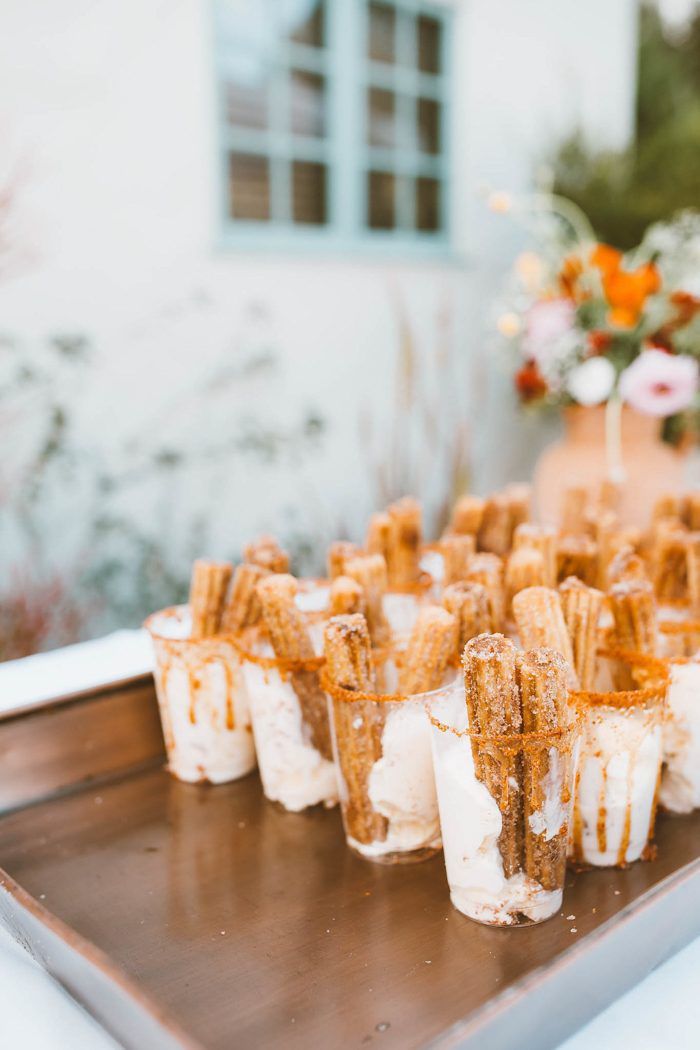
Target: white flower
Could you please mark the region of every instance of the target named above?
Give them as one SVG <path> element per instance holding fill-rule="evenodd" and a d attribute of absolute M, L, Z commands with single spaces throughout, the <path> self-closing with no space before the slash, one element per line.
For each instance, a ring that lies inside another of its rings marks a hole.
<path fill-rule="evenodd" d="M 665 417 L 681 411 L 690 405 L 698 389 L 698 364 L 692 357 L 684 355 L 678 356 L 671 355 L 659 349 L 653 348 L 642 352 L 620 376 L 620 392 L 624 400 L 639 412 L 658 417 Z"/>
<path fill-rule="evenodd" d="M 615 371 L 613 366 L 607 358 L 598 356 L 590 358 L 573 369 L 568 375 L 566 385 L 567 391 L 576 402 L 585 406 L 597 405 L 607 401 L 613 388 L 615 377 Z"/>

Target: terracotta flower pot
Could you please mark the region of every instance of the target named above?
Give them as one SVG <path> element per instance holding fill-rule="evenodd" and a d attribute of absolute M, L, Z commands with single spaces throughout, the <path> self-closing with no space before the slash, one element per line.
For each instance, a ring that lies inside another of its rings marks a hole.
<path fill-rule="evenodd" d="M 597 490 L 602 482 L 610 477 L 610 466 L 606 442 L 605 407 L 591 407 L 572 407 L 564 411 L 565 431 L 563 439 L 546 448 L 537 462 L 534 477 L 534 497 L 539 516 L 544 521 L 554 523 L 558 520 L 563 494 L 567 487 L 581 485 Z M 685 457 L 661 440 L 662 421 L 625 407 L 621 413 L 621 458 L 624 476 L 620 515 L 622 525 L 645 526 L 656 498 L 665 492 L 677 491 L 682 487 Z"/>

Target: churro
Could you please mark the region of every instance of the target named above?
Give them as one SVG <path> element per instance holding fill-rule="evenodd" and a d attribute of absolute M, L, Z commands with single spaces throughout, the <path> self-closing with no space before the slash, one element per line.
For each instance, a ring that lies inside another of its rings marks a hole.
<path fill-rule="evenodd" d="M 543 558 L 545 573 L 544 585 L 552 587 L 556 584 L 557 569 L 556 534 L 555 529 L 549 526 L 524 523 L 516 528 L 513 535 L 513 550 L 517 551 L 523 548 L 529 548 L 539 551 Z"/>
<path fill-rule="evenodd" d="M 573 659 L 573 666 L 577 676 L 580 689 L 589 690 L 593 688 L 596 665 L 596 653 L 598 634 L 598 625 L 605 595 L 601 591 L 587 586 L 575 577 L 569 577 L 559 586 L 559 593 L 564 620 L 571 640 Z"/>
<path fill-rule="evenodd" d="M 379 554 L 371 554 L 354 557 L 346 563 L 345 574 L 357 582 L 363 588 L 367 622 L 373 646 L 378 647 L 386 645 L 390 638 L 390 628 L 383 607 L 383 601 L 387 588 L 387 569 L 385 559 Z"/>
<path fill-rule="evenodd" d="M 392 525 L 387 563 L 389 582 L 390 586 L 397 589 L 413 586 L 418 580 L 420 573 L 420 551 L 422 540 L 422 514 L 420 502 L 411 497 L 405 497 L 390 505 L 387 509 Z"/>
<path fill-rule="evenodd" d="M 522 548 L 511 552 L 506 561 L 505 580 L 506 604 L 509 611 L 511 608 L 513 596 L 521 590 L 534 586 L 545 586 L 547 582 L 547 572 L 543 555 L 538 549 L 527 547 Z"/>
<path fill-rule="evenodd" d="M 444 607 L 454 616 L 457 622 L 457 652 L 461 656 L 467 642 L 478 635 L 489 631 L 491 626 L 491 613 L 486 589 L 480 583 L 465 581 L 450 584 L 444 591 L 442 599 Z"/>
<path fill-rule="evenodd" d="M 567 825 L 558 787 L 556 798 L 547 788 L 551 776 L 550 767 L 552 760 L 549 748 L 533 742 L 525 745 L 522 758 L 523 782 L 524 871 L 546 890 L 555 890 L 563 886 L 567 848 Z M 517 654 L 516 671 L 522 709 L 523 732 L 533 734 L 545 734 L 564 729 L 568 722 L 566 677 L 568 668 L 560 653 L 548 648 L 541 648 Z"/>
<path fill-rule="evenodd" d="M 503 628 L 505 619 L 505 598 L 503 574 L 503 562 L 498 555 L 490 553 L 479 553 L 471 559 L 466 579 L 471 582 L 480 583 L 486 589 L 491 617 L 491 630 L 496 633 Z"/>
<path fill-rule="evenodd" d="M 473 495 L 464 495 L 457 500 L 452 511 L 449 526 L 447 531 L 451 534 L 460 535 L 472 535 L 476 537 L 482 524 L 485 501 L 480 497 Z"/>
<path fill-rule="evenodd" d="M 595 585 L 598 579 L 598 546 L 589 536 L 572 536 L 560 537 L 556 545 L 557 575 L 557 583 L 571 576 L 576 576 L 588 585 Z"/>
<path fill-rule="evenodd" d="M 502 823 L 498 843 L 506 879 L 521 870 L 523 835 L 521 797 L 521 758 L 519 754 L 495 754 L 474 736 L 489 737 L 519 733 L 522 728 L 521 704 L 516 682 L 516 650 L 513 643 L 500 634 L 478 636 L 467 643 L 463 656 L 465 691 L 475 775 L 487 788 L 501 810 Z"/>
<path fill-rule="evenodd" d="M 291 682 L 299 702 L 302 717 L 309 731 L 312 744 L 324 758 L 331 759 L 332 755 L 326 698 L 318 679 L 318 671 L 312 667 L 307 668 L 303 666 L 305 662 L 313 662 L 316 656 L 303 613 L 296 607 L 297 580 L 288 574 L 271 574 L 258 583 L 258 594 L 262 607 L 263 617 L 275 655 L 282 660 L 291 662 L 294 666 L 291 671 Z"/>
<path fill-rule="evenodd" d="M 487 499 L 484 506 L 482 521 L 479 529 L 477 546 L 478 550 L 502 556 L 510 549 L 512 537 L 511 512 L 509 499 L 505 493 L 497 493 Z"/>
<path fill-rule="evenodd" d="M 263 535 L 244 547 L 243 556 L 245 562 L 256 564 L 270 572 L 277 573 L 289 573 L 289 554 L 281 548 L 276 538 L 270 535 Z"/>
<path fill-rule="evenodd" d="M 522 645 L 525 650 L 544 647 L 553 649 L 560 652 L 573 672 L 574 661 L 571 642 L 564 618 L 560 598 L 556 590 L 544 587 L 531 587 L 519 592 L 513 599 L 513 613 Z"/>
<path fill-rule="evenodd" d="M 266 570 L 255 564 L 243 562 L 235 569 L 229 593 L 221 619 L 221 630 L 225 633 L 237 633 L 257 623 L 261 615 L 261 607 L 257 592 L 257 584 L 268 574 Z"/>
<path fill-rule="evenodd" d="M 384 715 L 381 704 L 368 700 L 346 701 L 334 695 L 332 702 L 339 768 L 345 784 L 343 815 L 348 837 L 361 844 L 368 845 L 387 838 L 388 819 L 375 811 L 369 799 L 368 782 L 374 764 L 381 758 Z M 326 673 L 330 682 L 336 689 L 367 692 L 373 688 L 370 654 L 370 640 L 366 622 L 361 615 L 332 617 L 326 626 L 324 636 L 324 651 L 326 659 Z"/>
<path fill-rule="evenodd" d="M 191 637 L 197 639 L 215 635 L 219 630 L 227 591 L 232 573 L 232 565 L 227 562 L 216 562 L 203 559 L 199 559 L 194 562 L 191 579 L 189 601 L 192 620 Z"/>
<path fill-rule="evenodd" d="M 335 541 L 328 547 L 327 558 L 327 569 L 328 577 L 331 581 L 345 573 L 345 567 L 347 562 L 358 555 L 360 551 L 357 545 L 348 541 Z"/>
<path fill-rule="evenodd" d="M 474 535 L 446 535 L 440 540 L 439 549 L 443 557 L 444 570 L 443 575 L 443 585 L 446 586 L 464 579 L 467 574 L 470 562 L 475 553 L 476 545 Z"/>
<path fill-rule="evenodd" d="M 334 579 L 330 589 L 329 607 L 331 616 L 356 614 L 360 613 L 365 614 L 366 610 L 364 592 L 362 586 L 354 579 L 345 575 L 340 575 Z"/>
<path fill-rule="evenodd" d="M 437 689 L 442 684 L 450 662 L 455 656 L 457 640 L 457 619 L 444 608 L 437 606 L 427 606 L 420 611 L 409 640 L 403 662 L 399 672 L 399 687 L 401 692 L 407 695 L 415 695 Z"/>

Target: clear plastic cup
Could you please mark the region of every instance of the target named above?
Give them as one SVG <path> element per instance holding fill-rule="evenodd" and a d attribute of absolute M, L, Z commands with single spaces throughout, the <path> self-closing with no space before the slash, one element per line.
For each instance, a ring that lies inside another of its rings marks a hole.
<path fill-rule="evenodd" d="M 435 787 L 427 707 L 432 700 L 449 694 L 456 687 L 456 678 L 452 674 L 447 685 L 427 693 L 407 695 L 393 693 L 361 693 L 332 688 L 328 682 L 333 743 L 339 775 L 341 809 L 347 844 L 356 853 L 365 859 L 384 864 L 417 862 L 435 855 L 441 847 L 438 807 Z M 390 681 L 386 665 L 383 680 Z"/>
<path fill-rule="evenodd" d="M 241 678 L 239 656 L 229 636 L 221 635 L 200 639 L 190 639 L 191 622 L 188 606 L 167 608 L 150 616 L 145 623 L 153 642 L 156 663 L 155 682 L 170 772 L 179 779 L 190 782 L 224 783 L 243 777 L 255 768 L 256 760 L 250 717 Z"/>
<path fill-rule="evenodd" d="M 430 705 L 432 744 L 446 870 L 452 904 L 461 912 L 481 924 L 500 926 L 532 925 L 553 916 L 561 906 L 565 878 L 567 843 L 577 753 L 578 729 L 575 717 L 568 728 L 540 733 L 512 734 L 492 737 L 470 733 L 464 687 L 460 679 L 459 687 Z"/>
<path fill-rule="evenodd" d="M 700 807 L 700 621 L 692 618 L 686 608 L 685 616 L 663 621 L 659 624 L 660 649 L 670 673 L 670 682 L 668 692 L 668 709 L 663 731 L 663 766 L 659 797 L 660 805 L 670 813 L 686 814 Z"/>
<path fill-rule="evenodd" d="M 330 807 L 338 802 L 338 782 L 332 751 L 326 697 L 317 680 L 322 658 L 298 666 L 275 656 L 263 628 L 251 628 L 237 639 L 243 678 L 252 721 L 262 785 L 266 797 L 292 813 L 320 804 Z M 310 632 L 316 648 L 320 648 L 320 624 L 316 623 Z M 305 718 L 303 701 L 310 705 Z"/>
<path fill-rule="evenodd" d="M 613 680 L 629 677 L 633 688 L 622 691 L 610 689 L 572 694 L 581 714 L 582 724 L 581 750 L 576 785 L 569 854 L 575 863 L 599 867 L 623 867 L 651 854 L 663 751 L 663 730 L 669 674 L 663 662 L 647 655 L 605 651 L 600 654 L 599 678 Z"/>

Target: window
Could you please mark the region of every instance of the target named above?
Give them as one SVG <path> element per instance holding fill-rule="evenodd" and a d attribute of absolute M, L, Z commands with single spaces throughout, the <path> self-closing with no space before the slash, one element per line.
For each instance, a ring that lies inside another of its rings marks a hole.
<path fill-rule="evenodd" d="M 215 0 L 215 34 L 220 105 L 224 228 L 228 243 L 294 244 L 302 241 L 349 247 L 356 245 L 446 247 L 448 223 L 448 51 L 450 10 L 444 3 L 408 0 Z"/>

